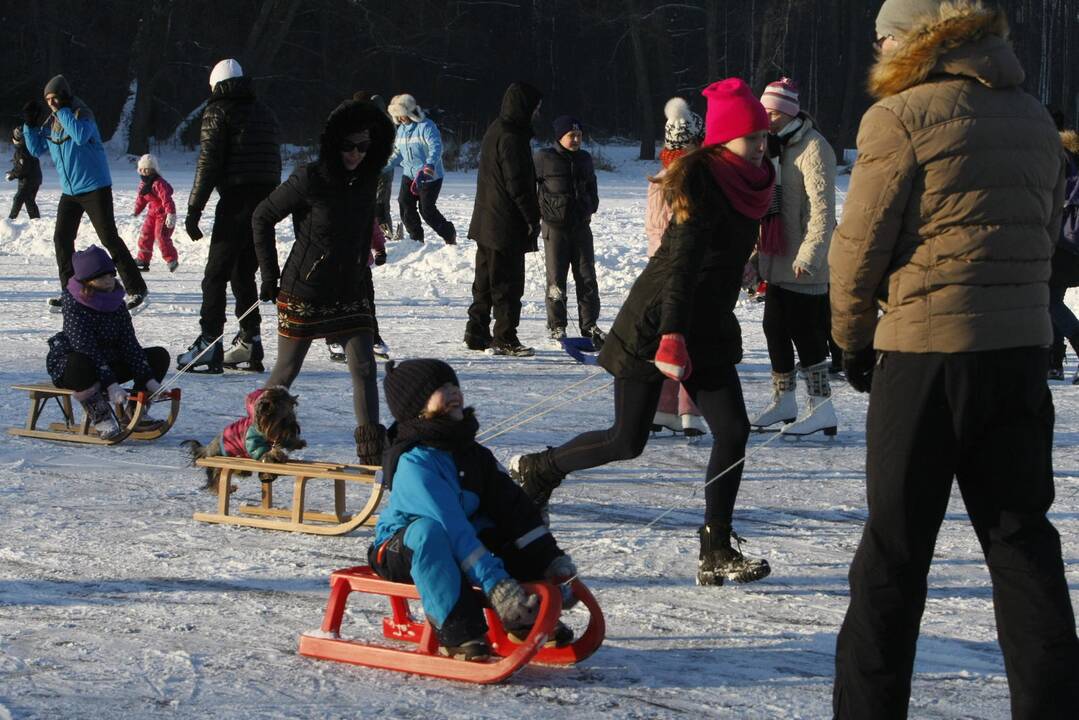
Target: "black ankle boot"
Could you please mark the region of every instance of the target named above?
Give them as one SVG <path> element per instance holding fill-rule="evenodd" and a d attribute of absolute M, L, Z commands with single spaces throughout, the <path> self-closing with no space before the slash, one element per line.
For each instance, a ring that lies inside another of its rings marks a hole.
<path fill-rule="evenodd" d="M 385 427 L 380 424 L 367 424 L 356 427 L 354 434 L 357 450 L 357 455 L 361 464 L 366 465 L 381 466 L 383 453 L 385 445 Z"/>
<path fill-rule="evenodd" d="M 697 584 L 720 586 L 727 580 L 744 583 L 762 579 L 770 574 L 770 567 L 767 561 L 763 559 L 750 560 L 744 557 L 740 551 L 742 540 L 729 525 L 704 525 L 699 529 L 700 547 Z M 739 543 L 739 549 L 733 548 L 731 544 L 732 537 Z"/>
<path fill-rule="evenodd" d="M 560 485 L 565 476 L 555 465 L 551 456 L 551 447 L 537 453 L 516 456 L 510 460 L 510 473 L 529 497 L 538 505 L 542 506 L 546 505 L 554 489 Z"/>

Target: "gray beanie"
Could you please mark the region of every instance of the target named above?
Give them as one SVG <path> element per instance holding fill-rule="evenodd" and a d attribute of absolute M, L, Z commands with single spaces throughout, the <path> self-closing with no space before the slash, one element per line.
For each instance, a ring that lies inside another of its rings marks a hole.
<path fill-rule="evenodd" d="M 876 20 L 876 33 L 878 38 L 892 36 L 897 38 L 901 37 L 926 18 L 938 16 L 940 8 L 946 0 L 885 0 L 878 13 Z"/>
<path fill-rule="evenodd" d="M 70 100 L 72 95 L 70 86 L 64 75 L 56 75 L 44 86 L 43 96 L 46 97 L 50 94 L 56 94 L 62 100 Z"/>

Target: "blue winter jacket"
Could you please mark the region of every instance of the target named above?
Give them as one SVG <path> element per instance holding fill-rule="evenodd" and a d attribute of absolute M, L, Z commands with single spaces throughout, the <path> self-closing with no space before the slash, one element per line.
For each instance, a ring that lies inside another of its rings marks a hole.
<path fill-rule="evenodd" d="M 444 170 L 442 158 L 443 148 L 440 133 L 433 121 L 426 119 L 418 123 L 413 122 L 397 126 L 393 151 L 386 167 L 401 166 L 405 177 L 414 178 L 428 164 L 434 168 L 433 181 L 444 177 Z"/>
<path fill-rule="evenodd" d="M 66 195 L 79 195 L 112 185 L 111 176 L 106 155 L 98 128 L 91 111 L 84 106 L 62 108 L 55 113 L 56 123 L 50 123 L 44 127 L 36 128 L 24 124 L 24 135 L 27 148 L 34 156 L 41 156 L 48 150 L 60 179 L 62 192 Z"/>
<path fill-rule="evenodd" d="M 453 455 L 449 452 L 424 445 L 419 445 L 400 456 L 393 477 L 393 484 L 388 507 L 379 516 L 375 534 L 375 546 L 379 547 L 400 530 L 423 518 L 431 519 L 445 530 L 453 558 L 472 583 L 479 586 L 489 595 L 498 582 L 509 576 L 501 560 L 489 551 L 477 537 L 477 533 L 491 525 L 490 519 L 478 512 L 480 501 L 479 495 L 461 488 Z M 451 573 L 452 581 L 439 582 L 439 577 L 445 577 L 445 569 L 423 567 L 414 564 L 412 571 L 413 578 L 422 595 L 425 611 L 433 618 L 444 619 L 456 603 L 460 592 L 459 573 Z M 425 538 L 412 537 L 406 532 L 405 545 L 411 547 Z"/>

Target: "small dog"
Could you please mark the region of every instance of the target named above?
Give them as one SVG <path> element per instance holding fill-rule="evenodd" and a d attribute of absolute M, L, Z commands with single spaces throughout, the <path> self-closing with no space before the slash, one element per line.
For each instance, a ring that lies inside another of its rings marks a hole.
<path fill-rule="evenodd" d="M 300 435 L 301 429 L 295 414 L 298 398 L 290 394 L 284 386 L 257 389 L 248 395 L 246 401 L 248 415 L 230 424 L 207 447 L 192 438 L 180 444 L 188 450 L 192 465 L 200 458 L 216 456 L 245 457 L 271 463 L 279 463 L 288 461 L 288 452 L 306 447 L 307 443 Z M 207 481 L 203 489 L 218 494 L 220 469 L 215 468 L 205 468 Z M 265 482 L 272 481 L 276 476 L 269 473 L 260 473 L 260 479 Z M 235 487 L 230 487 L 229 492 L 235 491 Z"/>

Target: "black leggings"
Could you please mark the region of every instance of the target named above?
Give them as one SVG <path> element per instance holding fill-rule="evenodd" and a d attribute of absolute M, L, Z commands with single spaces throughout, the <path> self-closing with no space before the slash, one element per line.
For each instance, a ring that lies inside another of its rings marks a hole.
<path fill-rule="evenodd" d="M 81 220 L 84 213 L 88 216 L 99 239 L 115 263 L 119 277 L 127 293 L 146 293 L 146 285 L 127 246 L 120 236 L 116 227 L 111 186 L 76 195 L 62 194 L 57 206 L 54 234 L 54 248 L 58 267 L 61 288 L 65 288 L 68 280 L 74 274 L 72 259 Z"/>
<path fill-rule="evenodd" d="M 70 352 L 67 357 L 64 373 L 57 385 L 62 388 L 78 391 L 89 389 L 101 380 L 95 362 L 87 355 L 77 352 Z M 171 363 L 171 357 L 166 349 L 161 347 L 144 348 L 146 359 L 152 370 L 153 378 L 159 382 L 163 379 Z M 133 378 L 133 372 L 126 362 L 110 363 L 110 367 L 118 383 L 123 383 Z M 145 390 L 145 383 L 136 382 L 133 389 L 137 392 Z"/>
<path fill-rule="evenodd" d="M 828 294 L 812 295 L 788 290 L 770 283 L 766 293 L 763 325 L 772 370 L 778 373 L 789 373 L 795 369 L 794 352 L 796 348 L 803 368 L 808 368 L 825 360 L 828 354 L 828 335 L 822 328 L 822 315 L 829 300 Z"/>
<path fill-rule="evenodd" d="M 739 378 L 735 367 L 731 365 L 723 369 L 710 372 L 705 384 L 692 375 L 683 385 L 699 408 L 712 433 L 713 443 L 707 470 L 705 496 L 705 523 L 711 525 L 730 525 L 743 470 L 745 451 L 749 433 L 749 424 Z M 607 430 L 587 432 L 552 450 L 552 460 L 559 471 L 567 473 L 600 466 L 611 462 L 638 457 L 645 447 L 662 388 L 662 381 L 647 382 L 617 378 L 614 382 L 615 417 L 613 426 Z M 712 479 L 733 465 L 720 479 Z"/>
<path fill-rule="evenodd" d="M 370 332 L 358 332 L 348 337 L 334 338 L 343 345 L 352 382 L 354 412 L 358 426 L 378 423 L 379 417 L 377 371 L 373 351 L 373 340 Z M 301 369 L 312 340 L 289 338 L 279 335 L 277 359 L 265 387 L 280 386 L 290 388 Z"/>

